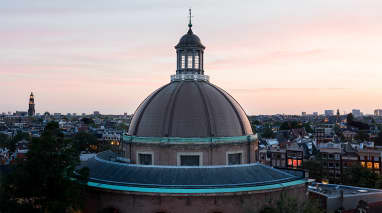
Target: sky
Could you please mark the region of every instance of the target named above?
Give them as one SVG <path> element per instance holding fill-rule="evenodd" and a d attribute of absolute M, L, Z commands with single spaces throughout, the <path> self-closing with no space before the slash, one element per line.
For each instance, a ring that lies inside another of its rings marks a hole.
<path fill-rule="evenodd" d="M 322 113 L 326 109 L 340 109 L 341 114 L 358 108 L 365 113 L 372 113 L 374 109 L 382 108 L 382 0 L 311 0 L 307 1 L 291 0 L 248 0 L 236 1 L 214 0 L 183 1 L 163 0 L 128 1 L 123 0 L 32 0 L 2 0 L 0 6 L 0 112 L 26 111 L 30 91 L 35 93 L 36 112 L 89 113 L 97 110 L 104 114 L 114 114 L 133 113 L 137 107 L 151 92 L 170 81 L 170 75 L 176 72 L 176 53 L 174 47 L 182 35 L 187 32 L 188 7 L 193 9 L 193 32 L 199 36 L 205 46 L 205 74 L 210 75 L 210 81 L 230 93 L 250 115 L 283 113 L 296 114 L 317 112 Z"/>

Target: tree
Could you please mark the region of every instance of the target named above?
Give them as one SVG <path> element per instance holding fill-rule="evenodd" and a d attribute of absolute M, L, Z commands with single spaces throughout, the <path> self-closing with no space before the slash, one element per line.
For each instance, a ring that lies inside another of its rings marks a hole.
<path fill-rule="evenodd" d="M 18 142 L 24 139 L 26 140 L 30 140 L 30 135 L 27 133 L 20 131 L 17 132 L 17 133 L 12 139 L 8 140 L 8 141 L 6 145 L 6 149 L 7 148 L 12 152 L 14 152 L 15 151 L 17 142 Z"/>
<path fill-rule="evenodd" d="M 264 138 L 275 138 L 275 134 L 272 129 L 272 128 L 268 126 L 264 128 L 262 134 L 260 135 Z"/>
<path fill-rule="evenodd" d="M 82 122 L 87 125 L 94 124 L 94 120 L 90 118 L 85 117 L 81 119 Z"/>
<path fill-rule="evenodd" d="M 280 127 L 280 130 L 288 130 L 301 128 L 310 126 L 309 124 L 307 125 L 301 125 L 303 124 L 296 121 L 286 121 L 282 123 Z M 314 131 L 312 130 L 311 130 L 312 132 Z M 308 131 L 307 129 L 306 131 Z"/>
<path fill-rule="evenodd" d="M 97 146 L 98 144 L 96 136 L 95 136 L 92 134 L 84 132 L 80 132 L 73 136 L 73 143 L 76 149 L 81 152 L 82 151 L 87 151 L 92 150 L 91 146 Z"/>
<path fill-rule="evenodd" d="M 304 127 L 306 132 L 309 133 L 314 133 L 314 132 L 310 124 L 311 123 L 306 123 L 302 126 Z"/>
<path fill-rule="evenodd" d="M 29 145 L 29 149 L 26 160 L 18 162 L 12 169 L 10 173 L 4 178 L 2 186 L 0 189 L 0 212 L 5 213 L 16 212 L 52 212 L 65 213 L 71 210 L 80 208 L 85 186 L 89 172 L 86 167 L 76 171 L 76 168 L 79 164 L 79 153 L 73 145 L 71 140 L 64 139 L 63 135 L 60 131 L 57 123 L 53 122 L 48 124 L 40 138 L 34 138 Z"/>
<path fill-rule="evenodd" d="M 321 165 L 320 160 L 304 160 L 303 166 L 305 170 L 307 170 L 309 174 L 309 178 L 316 179 L 314 180 L 321 181 L 322 178 L 321 173 Z"/>
<path fill-rule="evenodd" d="M 120 123 L 119 125 L 118 123 L 117 129 L 120 130 L 128 131 L 129 126 L 124 123 Z"/>
<path fill-rule="evenodd" d="M 352 114 L 353 113 L 349 113 L 347 116 L 347 123 L 349 123 L 353 122 L 354 118 Z"/>
<path fill-rule="evenodd" d="M 7 147 L 8 143 L 9 143 L 9 139 L 8 135 L 0 133 L 0 148 L 3 148 Z"/>
<path fill-rule="evenodd" d="M 353 113 L 351 113 L 347 115 L 347 124 L 354 127 L 358 128 L 360 130 L 369 130 L 370 128 L 368 124 L 355 120 L 352 114 Z"/>
<path fill-rule="evenodd" d="M 354 138 L 357 140 L 362 141 L 368 141 L 370 138 L 369 134 L 367 132 L 360 130 L 355 136 Z"/>
<path fill-rule="evenodd" d="M 375 145 L 382 146 L 382 131 L 380 131 L 374 141 L 375 143 Z"/>
<path fill-rule="evenodd" d="M 381 177 L 374 173 L 369 169 L 362 166 L 358 164 L 344 170 L 344 177 L 343 184 L 348 185 L 371 188 L 380 187 L 379 185 L 381 182 Z"/>

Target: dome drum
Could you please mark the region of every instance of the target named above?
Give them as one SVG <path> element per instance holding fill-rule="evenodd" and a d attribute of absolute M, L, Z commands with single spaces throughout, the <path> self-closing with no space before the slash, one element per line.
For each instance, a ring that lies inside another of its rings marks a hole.
<path fill-rule="evenodd" d="M 242 142 L 234 141 L 230 142 L 204 143 L 180 143 L 176 142 L 172 143 L 165 142 L 153 143 L 131 142 L 123 143 L 123 148 L 124 156 L 130 160 L 132 164 L 159 165 L 174 166 L 182 164 L 181 156 L 196 156 L 199 162 L 197 162 L 192 166 L 219 165 L 242 164 L 255 163 L 256 160 L 257 141 L 252 140 L 248 142 Z M 149 162 L 141 162 L 142 156 L 140 156 L 145 154 L 146 158 L 150 158 Z M 231 154 L 236 155 L 237 160 L 236 162 L 230 161 Z"/>

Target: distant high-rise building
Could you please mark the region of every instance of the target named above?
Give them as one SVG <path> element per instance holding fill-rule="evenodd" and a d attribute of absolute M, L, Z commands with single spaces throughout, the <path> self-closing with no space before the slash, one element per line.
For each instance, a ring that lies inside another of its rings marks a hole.
<path fill-rule="evenodd" d="M 313 112 L 313 116 L 318 116 L 318 112 Z"/>
<path fill-rule="evenodd" d="M 382 116 L 382 109 L 377 109 L 375 110 L 374 111 L 374 116 Z"/>
<path fill-rule="evenodd" d="M 302 116 L 306 116 L 306 112 L 302 112 Z"/>
<path fill-rule="evenodd" d="M 28 114 L 28 112 L 24 111 L 16 111 L 14 114 L 14 115 L 19 116 L 27 116 Z"/>
<path fill-rule="evenodd" d="M 100 115 L 100 112 L 99 111 L 95 111 L 94 110 L 93 115 L 96 116 Z"/>
<path fill-rule="evenodd" d="M 324 112 L 325 116 L 333 116 L 334 114 L 334 110 L 325 110 Z"/>
<path fill-rule="evenodd" d="M 361 117 L 362 115 L 360 110 L 358 109 L 353 109 L 352 112 L 353 117 Z"/>
<path fill-rule="evenodd" d="M 29 102 L 28 116 L 34 116 L 35 114 L 35 108 L 34 97 L 33 92 L 31 92 Z"/>

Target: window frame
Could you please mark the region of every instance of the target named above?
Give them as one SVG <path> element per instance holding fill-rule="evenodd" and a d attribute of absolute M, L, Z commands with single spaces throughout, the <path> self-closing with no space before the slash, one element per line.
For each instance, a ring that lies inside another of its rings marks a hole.
<path fill-rule="evenodd" d="M 185 52 L 182 51 L 180 54 L 181 54 L 180 61 L 180 67 L 181 69 L 185 69 L 186 67 L 186 57 Z"/>
<path fill-rule="evenodd" d="M 194 68 L 196 69 L 200 69 L 200 59 L 199 52 L 196 52 L 194 56 Z"/>
<path fill-rule="evenodd" d="M 237 151 L 234 151 L 226 152 L 226 165 L 238 165 L 243 164 L 244 160 L 244 152 L 241 150 Z M 229 164 L 229 155 L 231 155 L 232 154 L 241 154 L 240 164 Z"/>
<path fill-rule="evenodd" d="M 138 151 L 136 154 L 136 164 L 139 165 L 154 165 L 154 152 L 150 151 Z M 139 156 L 141 154 L 150 154 L 151 156 L 151 164 L 141 164 Z"/>
<path fill-rule="evenodd" d="M 199 156 L 199 165 L 197 166 L 203 166 L 203 153 L 201 152 L 177 152 L 177 166 L 182 166 L 181 163 L 181 156 Z"/>
<path fill-rule="evenodd" d="M 190 54 L 188 55 L 187 56 L 187 69 L 192 69 L 193 67 L 193 56 L 194 55 Z"/>

